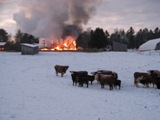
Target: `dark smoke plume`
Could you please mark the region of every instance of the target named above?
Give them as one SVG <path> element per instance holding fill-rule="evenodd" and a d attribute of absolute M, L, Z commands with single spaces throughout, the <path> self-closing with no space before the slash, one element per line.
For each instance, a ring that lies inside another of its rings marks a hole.
<path fill-rule="evenodd" d="M 21 5 L 20 3 L 21 9 L 18 13 L 15 13 L 13 17 L 16 22 L 17 22 L 18 28 L 25 32 L 35 35 L 39 37 L 53 38 L 57 38 L 57 39 L 61 38 L 64 30 L 63 29 L 68 25 L 72 25 L 69 27 L 67 27 L 68 29 L 73 27 L 74 29 L 73 25 L 80 29 L 85 25 L 87 24 L 89 20 L 95 13 L 95 7 L 102 1 L 100 0 L 22 0 Z"/>

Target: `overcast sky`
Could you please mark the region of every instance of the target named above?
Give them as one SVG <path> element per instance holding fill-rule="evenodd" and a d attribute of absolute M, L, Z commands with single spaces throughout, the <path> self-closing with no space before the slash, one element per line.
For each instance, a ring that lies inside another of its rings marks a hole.
<path fill-rule="evenodd" d="M 85 25 L 85 28 L 91 27 L 90 28 L 94 29 L 97 27 L 103 28 L 105 30 L 109 30 L 107 31 L 112 32 L 115 28 L 128 30 L 131 26 L 136 30 L 147 27 L 147 28 L 152 29 L 159 27 L 160 29 L 160 14 L 159 10 L 160 4 L 160 0 L 102 0 L 104 1 L 100 4 L 96 6 L 96 14 L 89 20 L 87 25 Z M 19 12 L 22 7 L 20 3 L 21 2 L 26 0 L 0 0 L 0 28 L 3 28 L 9 33 L 15 34 L 15 31 L 18 29 L 16 21 L 14 21 L 13 16 L 15 13 Z"/>

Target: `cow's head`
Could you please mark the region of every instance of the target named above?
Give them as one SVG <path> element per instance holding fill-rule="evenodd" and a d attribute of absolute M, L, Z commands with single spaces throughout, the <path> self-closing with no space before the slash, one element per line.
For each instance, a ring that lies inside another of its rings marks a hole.
<path fill-rule="evenodd" d="M 69 66 L 64 66 L 65 70 L 65 72 L 68 70 Z"/>
<path fill-rule="evenodd" d="M 70 71 L 71 74 L 74 74 L 74 71 Z"/>

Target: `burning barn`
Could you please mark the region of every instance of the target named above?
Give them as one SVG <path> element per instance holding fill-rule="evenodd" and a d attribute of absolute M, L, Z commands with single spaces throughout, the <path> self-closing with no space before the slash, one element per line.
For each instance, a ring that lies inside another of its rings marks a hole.
<path fill-rule="evenodd" d="M 39 47 L 40 49 L 45 48 L 51 48 L 52 46 L 52 41 L 48 39 L 44 38 L 39 38 Z"/>
<path fill-rule="evenodd" d="M 39 41 L 39 46 L 41 51 L 73 51 L 77 50 L 76 45 L 76 39 L 80 32 L 80 30 L 77 26 L 73 25 L 66 25 L 65 27 L 64 25 L 62 32 L 63 30 L 62 36 L 58 39 L 54 38 L 50 40 L 48 40 L 44 38 L 40 38 Z"/>
<path fill-rule="evenodd" d="M 35 44 L 29 44 L 25 43 L 27 44 L 21 44 L 21 54 L 24 55 L 32 55 L 40 53 L 39 52 L 39 45 Z"/>

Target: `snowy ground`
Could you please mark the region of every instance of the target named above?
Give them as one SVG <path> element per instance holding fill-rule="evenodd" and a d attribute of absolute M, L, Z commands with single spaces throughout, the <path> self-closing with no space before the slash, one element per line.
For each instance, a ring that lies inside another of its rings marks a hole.
<path fill-rule="evenodd" d="M 160 58 L 159 54 L 152 54 L 132 52 L 112 52 L 92 53 L 70 52 L 41 52 L 36 55 L 21 55 L 21 53 L 4 52 L 0 52 L 0 120 L 160 120 L 160 90 L 151 87 L 149 88 L 143 88 L 143 86 L 136 88 L 133 84 L 133 73 L 137 71 L 145 72 L 151 69 L 160 69 Z M 70 76 L 69 70 L 87 70 L 89 73 L 101 69 L 116 71 L 122 81 L 122 89 L 110 91 L 107 85 L 103 90 L 95 80 L 93 85 L 89 85 L 89 88 L 83 87 L 72 86 L 71 76 Z M 55 75 L 54 66 L 55 64 L 67 65 L 71 66 L 63 78 Z"/>

